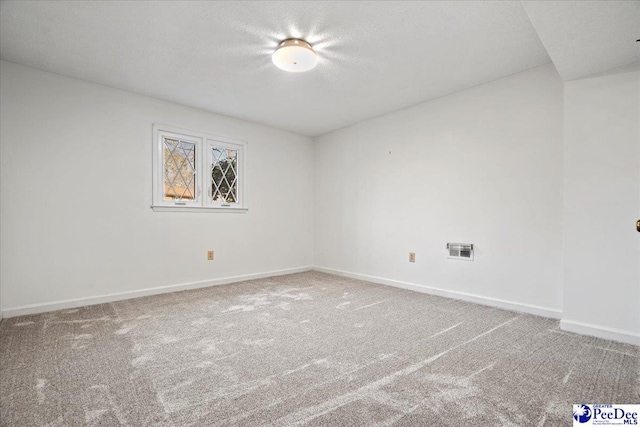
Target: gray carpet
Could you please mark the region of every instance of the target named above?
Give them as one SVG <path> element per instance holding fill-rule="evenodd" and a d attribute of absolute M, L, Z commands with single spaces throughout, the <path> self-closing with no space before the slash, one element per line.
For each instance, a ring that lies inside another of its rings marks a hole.
<path fill-rule="evenodd" d="M 556 321 L 314 272 L 310 272 L 4 320 L 0 325 L 0 412 L 2 425 L 15 426 L 200 426 L 260 425 L 418 426 L 571 425 L 572 403 L 640 403 L 639 347 L 562 332 Z"/>

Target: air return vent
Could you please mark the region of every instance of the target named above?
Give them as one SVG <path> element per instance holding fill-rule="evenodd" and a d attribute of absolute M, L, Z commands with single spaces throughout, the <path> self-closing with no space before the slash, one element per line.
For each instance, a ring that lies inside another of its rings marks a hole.
<path fill-rule="evenodd" d="M 474 258 L 474 251 L 473 244 L 465 243 L 447 243 L 448 258 L 453 259 L 470 260 L 471 262 Z"/>

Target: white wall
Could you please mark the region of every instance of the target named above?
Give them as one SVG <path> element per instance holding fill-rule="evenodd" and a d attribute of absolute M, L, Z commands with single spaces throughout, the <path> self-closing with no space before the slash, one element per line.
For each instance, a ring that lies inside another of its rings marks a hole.
<path fill-rule="evenodd" d="M 1 269 L 2 307 L 6 315 L 18 314 L 23 306 L 127 292 L 149 288 L 310 266 L 312 262 L 312 230 L 313 148 L 309 138 L 73 79 L 2 61 L 0 65 L 1 223 Z M 248 213 L 154 213 L 151 209 L 152 123 L 159 123 L 248 141 Z M 215 249 L 216 261 L 206 262 L 207 249 Z"/>
<path fill-rule="evenodd" d="M 564 312 L 562 326 L 567 329 L 620 339 L 640 344 L 640 234 L 635 229 L 635 223 L 640 215 L 640 67 L 636 65 L 565 84 L 564 225 Z"/>
<path fill-rule="evenodd" d="M 559 318 L 562 305 L 562 190 L 563 84 L 554 67 L 550 64 L 462 92 L 346 128 L 317 138 L 315 148 L 315 241 L 314 264 L 327 269 L 374 277 L 379 281 L 417 289 L 421 286 L 436 287 L 450 295 L 471 294 L 478 300 Z M 446 242 L 469 242 L 477 245 L 476 259 L 472 262 L 447 259 Z M 416 264 L 408 263 L 409 251 L 416 253 Z"/>
<path fill-rule="evenodd" d="M 308 268 L 311 264 L 329 271 L 555 317 L 563 316 L 564 329 L 632 342 L 640 342 L 640 234 L 633 230 L 640 213 L 640 85 L 638 67 L 630 67 L 564 84 L 551 64 L 317 137 L 314 146 L 310 138 L 0 61 L 0 306 L 7 315 L 57 307 L 54 302 L 79 299 L 67 306 L 99 301 L 105 295 L 136 296 L 146 289 L 189 283 L 220 283 L 235 277 Z M 151 123 L 161 123 L 249 141 L 249 212 L 245 214 L 197 213 L 155 213 L 151 211 Z M 447 260 L 444 247 L 447 241 L 472 242 L 477 250 L 474 262 Z M 217 251 L 214 263 L 204 260 L 207 248 Z M 409 251 L 417 252 L 416 264 L 408 263 Z"/>

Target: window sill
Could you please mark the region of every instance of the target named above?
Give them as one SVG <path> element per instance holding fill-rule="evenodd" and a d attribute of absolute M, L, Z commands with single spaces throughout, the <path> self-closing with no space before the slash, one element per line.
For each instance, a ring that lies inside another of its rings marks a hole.
<path fill-rule="evenodd" d="M 150 208 L 155 212 L 225 212 L 244 213 L 248 211 L 248 208 L 244 207 L 212 207 L 190 206 L 160 206 L 154 205 Z"/>

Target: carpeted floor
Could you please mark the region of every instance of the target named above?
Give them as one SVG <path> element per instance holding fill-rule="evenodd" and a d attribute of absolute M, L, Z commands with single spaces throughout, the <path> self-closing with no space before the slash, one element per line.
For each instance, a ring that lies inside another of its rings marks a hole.
<path fill-rule="evenodd" d="M 228 426 L 235 425 L 434 426 L 571 425 L 572 403 L 640 403 L 639 347 L 561 332 L 556 321 L 314 272 L 310 272 L 4 320 L 0 325 L 0 413 L 2 425 L 13 426 Z"/>

